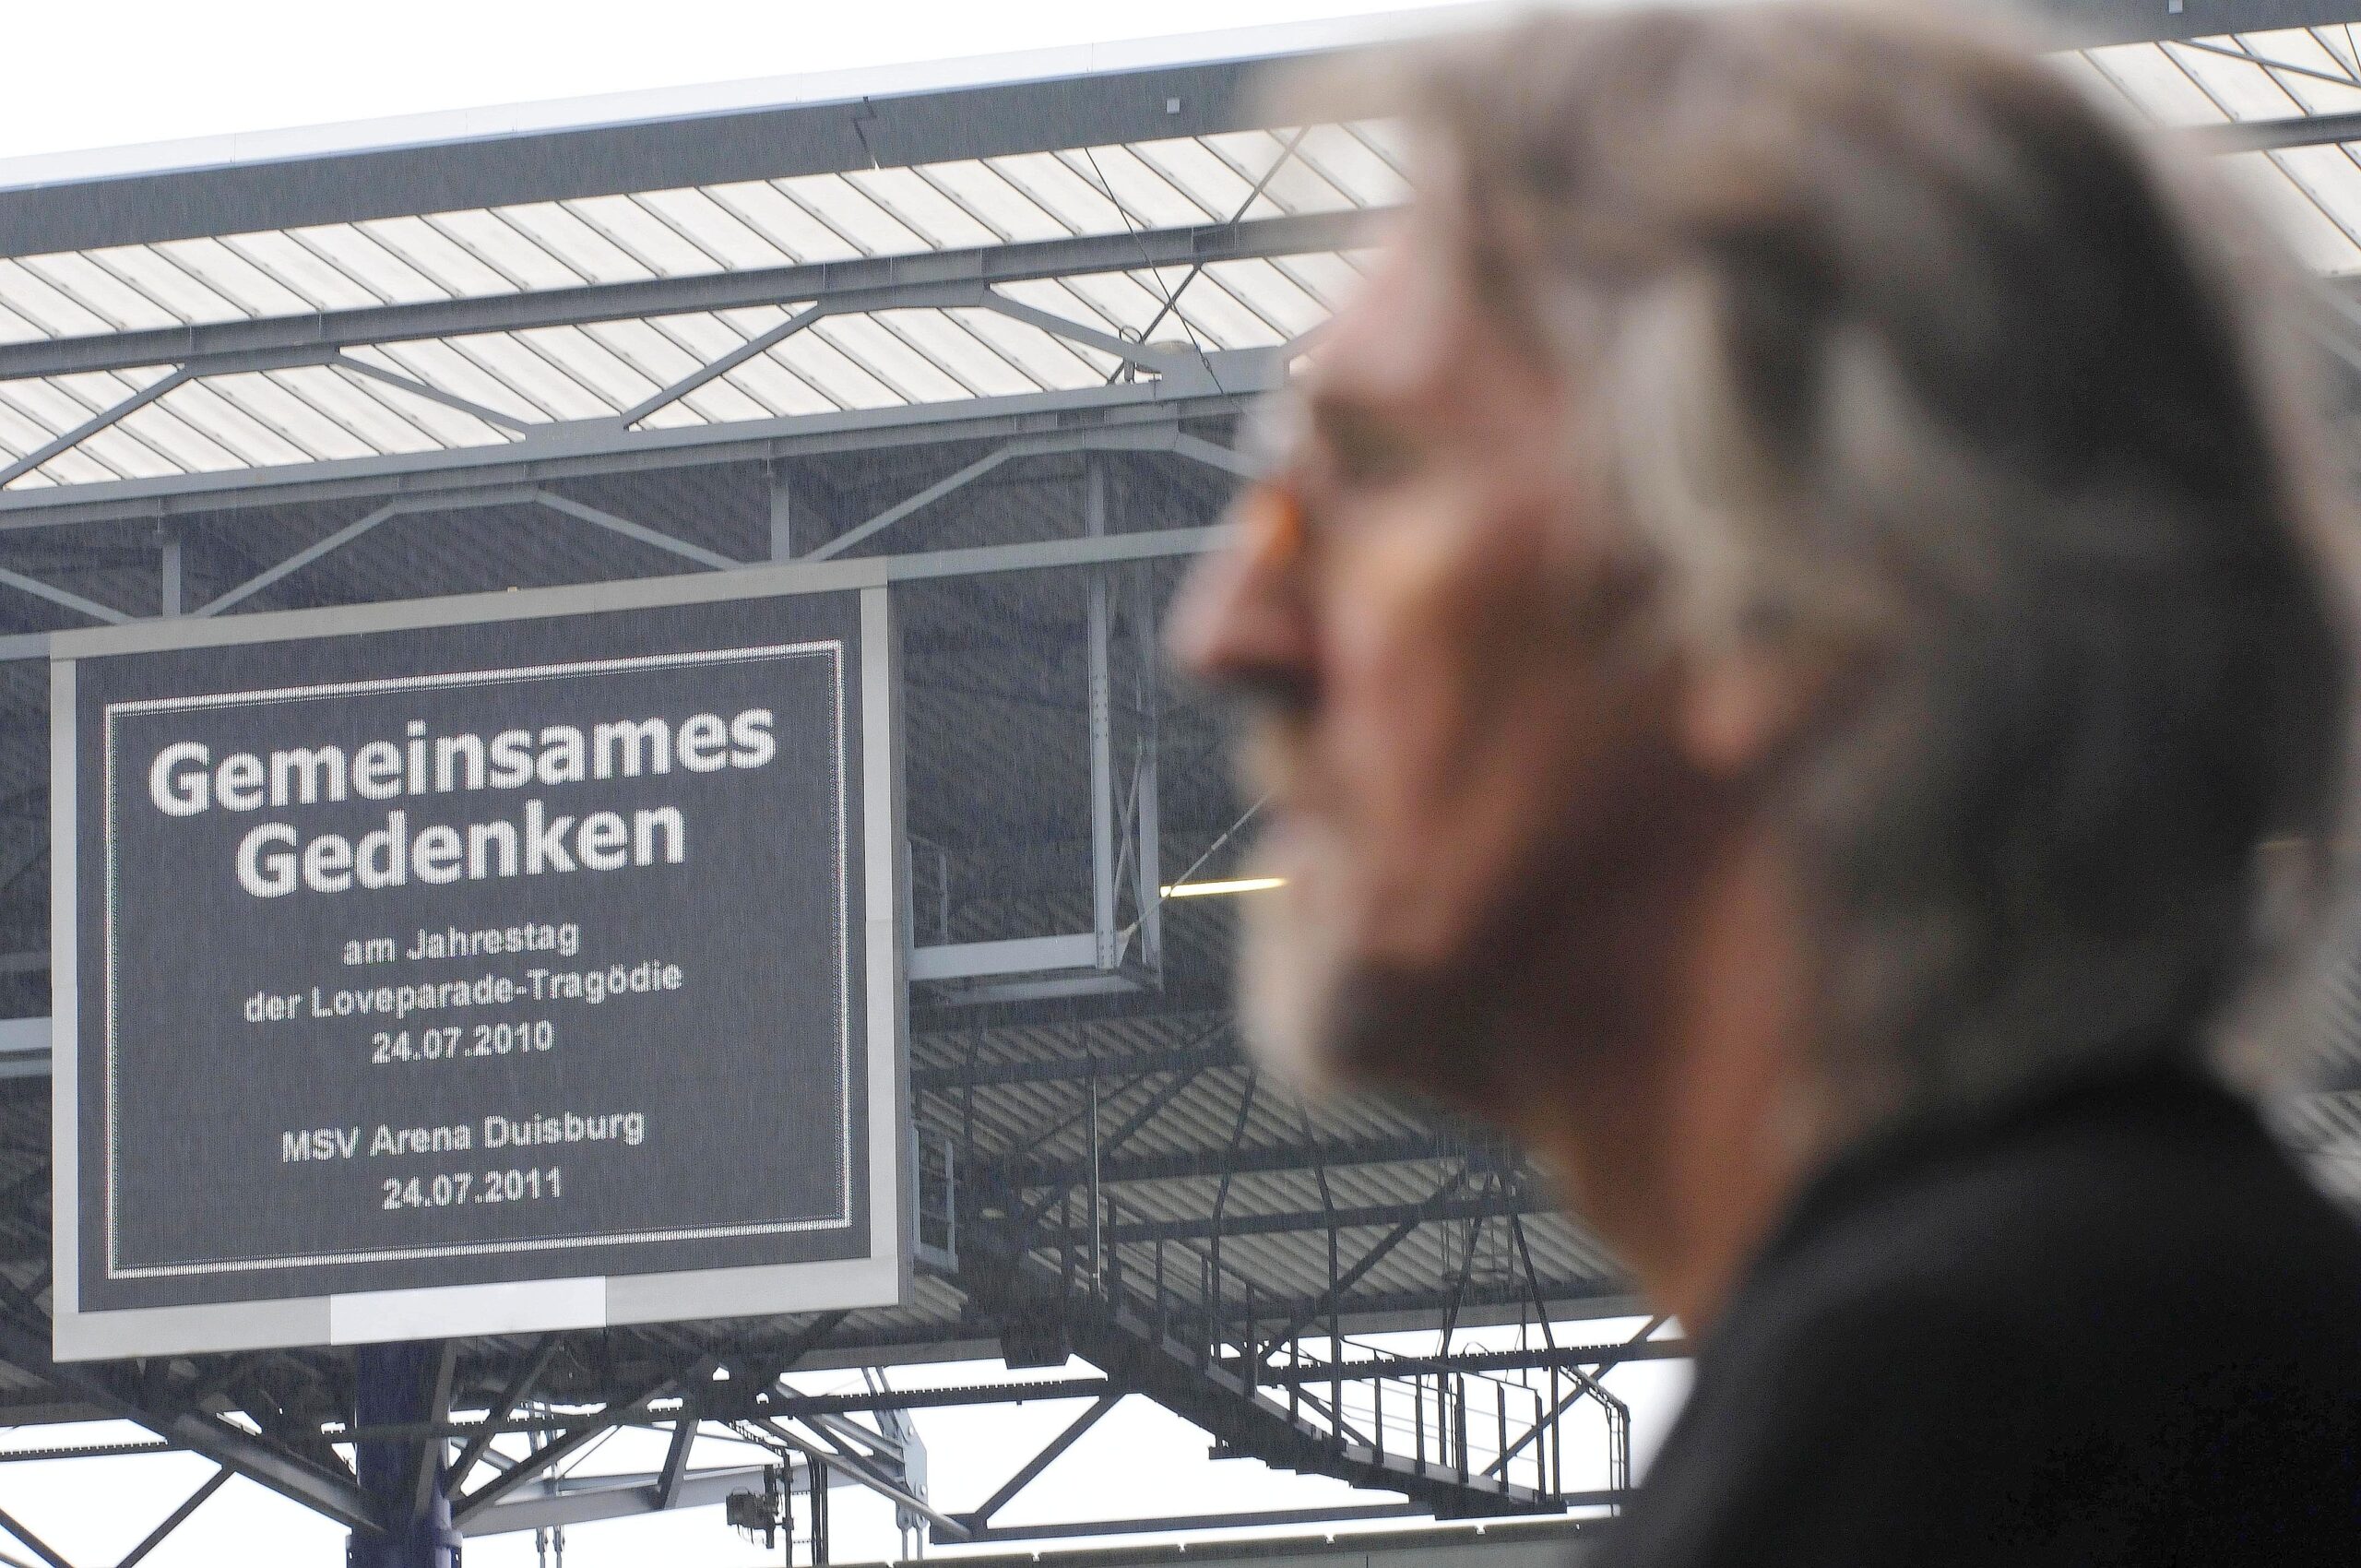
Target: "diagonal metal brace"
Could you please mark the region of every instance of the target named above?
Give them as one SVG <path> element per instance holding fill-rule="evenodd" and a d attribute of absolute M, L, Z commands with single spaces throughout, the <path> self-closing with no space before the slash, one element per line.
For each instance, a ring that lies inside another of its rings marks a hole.
<path fill-rule="evenodd" d="M 504 1423 L 529 1396 L 560 1348 L 557 1335 L 544 1333 L 488 1408 L 483 1424 L 468 1441 L 445 1472 L 445 1490 L 455 1493 L 462 1491 L 475 1466 L 486 1455 Z"/>
<path fill-rule="evenodd" d="M 673 538 L 656 529 L 559 493 L 543 489 L 530 492 L 530 498 L 540 505 L 710 568 L 727 570 L 745 565 L 746 562 Z"/>
<path fill-rule="evenodd" d="M 904 1508 L 926 1518 L 937 1528 L 958 1539 L 968 1539 L 974 1532 L 965 1523 L 941 1512 L 906 1489 L 894 1477 L 828 1433 L 820 1433 L 826 1448 L 799 1436 L 772 1418 L 758 1415 L 749 1423 L 805 1455 L 813 1464 L 814 1487 L 825 1486 L 827 1469 L 841 1468 L 859 1482 Z"/>
<path fill-rule="evenodd" d="M 125 612 L 13 570 L 0 566 L 0 584 L 85 615 L 103 624 L 118 624 L 126 623 L 134 618 Z"/>
<path fill-rule="evenodd" d="M 533 429 L 531 422 L 434 386 L 338 351 L 326 360 L 326 364 L 348 373 L 368 377 L 408 394 L 426 399 L 519 435 Z"/>
<path fill-rule="evenodd" d="M 764 354 L 837 308 L 825 302 L 805 307 L 779 324 L 728 351 L 650 396 L 618 417 L 618 423 L 631 426 L 751 360 Z"/>
<path fill-rule="evenodd" d="M 468 1518 L 587 1446 L 593 1441 L 623 1423 L 635 1412 L 642 1410 L 648 1402 L 670 1393 L 680 1381 L 677 1373 L 657 1381 L 630 1399 L 613 1402 L 567 1430 L 544 1447 L 453 1502 L 453 1521 L 463 1526 Z"/>
<path fill-rule="evenodd" d="M 1050 1441 L 983 1503 L 962 1517 L 980 1532 L 991 1515 L 1024 1490 L 1084 1435 L 1125 1396 L 1119 1392 L 1103 1395 Z"/>
<path fill-rule="evenodd" d="M 184 365 L 32 451 L 0 469 L 0 489 L 36 469 L 188 382 L 196 374 L 191 367 Z"/>
<path fill-rule="evenodd" d="M 0 1323 L 0 1357 L 61 1392 L 145 1427 L 179 1447 L 188 1449 L 350 1527 L 382 1533 L 386 1527 L 375 1503 L 350 1477 L 326 1470 L 220 1419 L 190 1408 L 169 1412 L 148 1408 L 119 1390 L 111 1381 L 84 1369 L 58 1365 L 52 1360 L 44 1338 L 11 1323 Z"/>
<path fill-rule="evenodd" d="M 231 1478 L 231 1473 L 227 1467 L 219 1467 L 201 1485 L 116 1564 L 116 1568 L 134 1568 L 148 1556 Z"/>

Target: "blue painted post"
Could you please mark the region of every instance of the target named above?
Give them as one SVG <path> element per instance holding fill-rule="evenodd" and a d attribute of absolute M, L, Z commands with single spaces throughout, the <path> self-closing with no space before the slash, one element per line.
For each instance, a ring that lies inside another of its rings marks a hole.
<path fill-rule="evenodd" d="M 356 1476 L 362 1489 L 380 1502 L 385 1516 L 397 1524 L 387 1535 L 356 1531 L 348 1538 L 348 1568 L 460 1568 L 460 1534 L 452 1523 L 450 1501 L 442 1480 L 442 1440 L 421 1437 L 356 1443 Z M 437 1348 L 421 1343 L 361 1347 L 356 1352 L 354 1420 L 360 1428 L 424 1423 L 440 1418 L 433 1400 Z M 421 1464 L 432 1458 L 431 1478 L 421 1485 Z"/>

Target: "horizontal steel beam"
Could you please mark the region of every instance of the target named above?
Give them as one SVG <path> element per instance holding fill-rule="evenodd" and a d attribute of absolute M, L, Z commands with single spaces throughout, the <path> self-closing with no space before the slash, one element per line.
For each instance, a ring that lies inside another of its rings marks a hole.
<path fill-rule="evenodd" d="M 1616 1528 L 1613 1519 L 1546 1517 L 1513 1519 L 1493 1516 L 1476 1526 L 1461 1523 L 1182 1544 L 1148 1543 L 1125 1550 L 1081 1550 L 1070 1558 L 1074 1563 L 1164 1563 L 1205 1568 L 1587 1568 L 1598 1543 Z M 977 1538 L 985 1543 L 1186 1528 L 1234 1528 L 1255 1523 L 1319 1525 L 1369 1519 L 1422 1517 L 1426 1510 L 1410 1503 L 1358 1503 L 1343 1501 L 1358 1494 L 1343 1491 L 1334 1507 L 1258 1513 L 1246 1511 L 1161 1520 L 1111 1521 L 1097 1527 L 1086 1522 L 989 1529 Z M 961 1552 L 959 1568 L 1046 1568 L 1068 1558 L 1019 1549 L 998 1553 Z M 1575 1493 L 1559 1499 L 1568 1507 L 1629 1501 L 1625 1493 Z"/>
<path fill-rule="evenodd" d="M 1505 1325 L 1529 1322 L 1535 1317 L 1531 1288 L 1521 1278 L 1471 1284 L 1462 1292 L 1447 1286 L 1410 1290 L 1348 1292 L 1341 1301 L 1340 1330 L 1347 1336 L 1403 1331 L 1433 1334 L 1440 1319 L 1457 1300 L 1461 1327 L 1475 1327 L 1480 1320 Z M 1547 1317 L 1555 1322 L 1628 1316 L 1645 1310 L 1625 1278 L 1544 1280 Z M 1287 1296 L 1257 1292 L 1254 1302 L 1258 1327 L 1268 1336 L 1291 1320 L 1301 1319 L 1311 1332 L 1325 1333 L 1330 1307 L 1325 1295 Z M 1234 1320 L 1243 1302 L 1233 1294 L 1225 1301 L 1232 1329 L 1243 1327 Z M 1507 1309 L 1487 1316 L 1480 1310 L 1489 1307 Z M 1192 1303 L 1192 1311 L 1202 1311 L 1202 1303 Z"/>
<path fill-rule="evenodd" d="M 960 441 L 1070 436 L 1099 432 L 1137 450 L 1166 450 L 1192 457 L 1174 422 L 1236 413 L 1283 380 L 1284 366 L 1274 350 L 1242 350 L 1204 356 L 1214 389 L 1180 392 L 1155 379 L 1067 390 L 664 429 L 620 431 L 609 421 L 540 426 L 530 438 L 500 445 L 0 492 L 0 532 L 54 527 L 69 523 L 181 517 L 227 508 L 527 485 L 590 475 Z"/>
<path fill-rule="evenodd" d="M 1560 1212 L 1560 1205 L 1541 1194 L 1528 1193 L 1503 1200 L 1496 1197 L 1405 1203 L 1221 1216 L 1194 1216 L 1172 1220 L 1128 1220 L 1109 1222 L 1100 1232 L 1108 1243 L 1145 1243 L 1240 1237 L 1370 1229 L 1414 1221 L 1436 1223 L 1497 1218 L 1506 1213 L 1546 1214 Z"/>
<path fill-rule="evenodd" d="M 1076 1376 L 1037 1381 L 898 1390 L 888 1388 L 837 1395 L 805 1395 L 782 1386 L 756 1394 L 763 1413 L 784 1419 L 838 1417 L 851 1414 L 1023 1403 L 1099 1396 L 1112 1385 L 1103 1377 Z M 580 1416 L 562 1415 L 374 1424 L 359 1428 L 334 1425 L 323 1430 L 336 1443 L 414 1441 L 430 1438 L 482 1440 L 488 1452 L 492 1437 L 527 1433 L 561 1433 L 581 1426 Z M 678 1415 L 667 1412 L 668 1400 L 651 1401 L 647 1417 L 620 1423 L 626 1426 L 656 1428 L 690 1418 L 685 1399 Z M 0 1464 L 27 1456 L 14 1452 L 0 1452 Z M 874 1357 L 870 1364 L 890 1362 L 891 1357 Z M 136 1445 L 121 1452 L 151 1451 Z"/>
<path fill-rule="evenodd" d="M 669 1505 L 659 1502 L 656 1474 L 548 1477 L 529 1484 L 519 1492 L 481 1510 L 467 1520 L 462 1533 L 469 1538 L 580 1524 L 661 1511 Z M 720 1504 L 734 1491 L 764 1490 L 766 1466 L 744 1466 L 686 1473 L 678 1479 L 669 1508 L 691 1508 Z M 796 1491 L 804 1490 L 802 1469 L 799 1466 Z"/>
<path fill-rule="evenodd" d="M 807 302 L 838 313 L 940 304 L 982 304 L 985 291 L 996 284 L 1146 267 L 1186 267 L 1227 260 L 1337 250 L 1367 240 L 1368 215 L 1345 211 L 726 272 L 58 339 L 0 346 L 0 380 L 172 364 L 203 375 L 327 361 L 343 349 L 422 339 Z"/>
<path fill-rule="evenodd" d="M 2223 153 L 2280 149 L 2361 141 L 2361 113 L 2341 113 L 2206 125 L 2193 128 L 2199 142 L 2210 150 Z"/>
<path fill-rule="evenodd" d="M 929 1408 L 957 1408 L 996 1404 L 1018 1404 L 1102 1396 L 1115 1386 L 1105 1377 L 1074 1376 L 1023 1383 L 1007 1383 L 929 1389 L 887 1389 L 839 1395 L 800 1395 L 776 1401 L 773 1413 L 794 1418 Z"/>
<path fill-rule="evenodd" d="M 860 587 L 881 576 L 886 584 L 1038 570 L 1054 570 L 1195 555 L 1218 548 L 1228 536 L 1226 524 L 909 552 L 850 562 L 754 564 L 736 570 L 765 574 L 783 587 Z M 48 657 L 52 634 L 32 633 L 0 636 L 0 662 Z M 30 1019 L 0 1023 L 0 1065 L 32 1047 Z M 50 959 L 44 950 L 0 956 L 0 972 L 43 972 Z"/>
<path fill-rule="evenodd" d="M 983 1542 L 1074 1538 L 1138 1534 L 1154 1534 L 1424 1517 L 1430 1509 L 1416 1503 L 1347 1503 L 1303 1508 L 1240 1511 L 1182 1515 L 1101 1519 L 1086 1522 L 1051 1523 L 981 1528 L 970 1538 Z M 1348 1558 L 1357 1565 L 1367 1559 L 1357 1536 L 1351 1543 Z M 1200 1554 L 1190 1551 L 1185 1560 L 1192 1560 Z"/>
<path fill-rule="evenodd" d="M 46 1462 L 62 1459 L 106 1458 L 136 1455 L 176 1452 L 174 1445 L 160 1439 L 151 1438 L 106 1443 L 6 1449 L 0 1452 L 0 1463 Z"/>
<path fill-rule="evenodd" d="M 1673 1337 L 1496 1351 L 1468 1351 L 1435 1356 L 1393 1356 L 1349 1358 L 1339 1362 L 1311 1356 L 1299 1366 L 1256 1364 L 1256 1377 L 1263 1383 L 1282 1386 L 1342 1381 L 1350 1382 L 1454 1373 L 1601 1368 L 1631 1361 L 1692 1359 L 1695 1348 L 1686 1337 Z M 1246 1364 L 1226 1355 L 1218 1364 L 1233 1370 Z"/>
<path fill-rule="evenodd" d="M 1235 1045 L 1225 1043 L 1070 1058 L 980 1063 L 971 1065 L 913 1068 L 910 1075 L 913 1090 L 943 1092 L 1008 1084 L 1079 1081 L 1096 1076 L 1113 1077 L 1224 1064 L 1241 1061 Z"/>
<path fill-rule="evenodd" d="M 623 104 L 627 122 L 482 134 L 470 129 L 409 145 L 275 159 L 239 159 L 228 143 L 202 167 L 53 183 L 0 191 L 0 255 L 14 255 L 699 185 L 1016 154 L 1255 128 L 1266 123 L 1253 84 L 1264 62 L 1240 59 L 1091 73 L 1086 52 L 1071 52 L 1073 75 L 888 95 L 851 94 L 819 102 L 689 109 L 663 114 Z"/>
<path fill-rule="evenodd" d="M 1441 1132 L 1336 1141 L 1315 1147 L 1304 1143 L 1242 1146 L 1232 1152 L 1218 1148 L 1111 1158 L 1102 1162 L 1101 1182 L 1111 1184 L 1277 1171 L 1311 1172 L 1315 1167 L 1418 1162 L 1457 1158 L 1474 1152 L 1494 1153 L 1499 1146 L 1477 1146 L 1462 1137 Z M 1085 1162 L 1076 1160 L 1009 1167 L 1011 1175 L 1021 1175 L 1027 1185 L 1045 1187 L 1077 1179 L 1086 1170 Z"/>
<path fill-rule="evenodd" d="M 1092 932 L 915 947 L 908 955 L 908 978 L 913 981 L 937 981 L 1097 967 L 1097 943 Z"/>

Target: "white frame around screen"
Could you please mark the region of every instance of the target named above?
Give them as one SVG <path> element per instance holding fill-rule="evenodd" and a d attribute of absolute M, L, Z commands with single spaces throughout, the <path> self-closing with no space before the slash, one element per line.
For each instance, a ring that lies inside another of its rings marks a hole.
<path fill-rule="evenodd" d="M 214 619 L 176 619 L 54 635 L 52 641 L 53 1303 L 55 1356 L 61 1361 L 463 1336 L 898 1305 L 909 1297 L 912 1243 L 906 1182 L 908 1090 L 900 887 L 900 801 L 895 647 L 884 565 L 866 561 L 749 568 L 718 576 L 690 576 Z M 77 662 L 84 658 L 843 591 L 859 592 L 861 839 L 864 926 L 854 947 L 864 966 L 866 1009 L 854 1071 L 866 1071 L 870 1236 L 862 1255 L 832 1261 L 290 1297 L 215 1304 L 84 1311 L 80 1304 L 80 1146 Z"/>

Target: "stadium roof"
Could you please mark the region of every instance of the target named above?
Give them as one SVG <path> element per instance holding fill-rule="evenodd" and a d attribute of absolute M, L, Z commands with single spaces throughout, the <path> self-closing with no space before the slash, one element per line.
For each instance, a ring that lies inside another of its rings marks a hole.
<path fill-rule="evenodd" d="M 0 521 L 12 526 L 216 505 L 223 493 L 300 479 L 357 479 L 564 455 L 589 441 L 622 451 L 786 432 L 801 421 L 854 429 L 960 405 L 1066 407 L 1121 397 L 1255 389 L 1351 282 L 1364 215 L 1401 197 L 1401 161 L 1382 121 L 1269 128 L 1252 104 L 1256 68 L 1336 46 L 1337 28 L 1294 28 L 504 110 L 0 163 Z M 2350 24 L 2090 47 L 2067 56 L 2074 71 L 2161 125 L 2207 126 L 2323 272 L 2361 272 L 2361 167 L 2344 136 L 2361 136 L 2361 61 Z M 2122 6 L 2059 5 L 2079 37 L 2116 37 Z M 2246 5 L 2238 10 L 2310 14 L 2323 6 Z M 2192 3 L 2188 26 L 2226 8 Z"/>

